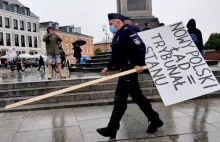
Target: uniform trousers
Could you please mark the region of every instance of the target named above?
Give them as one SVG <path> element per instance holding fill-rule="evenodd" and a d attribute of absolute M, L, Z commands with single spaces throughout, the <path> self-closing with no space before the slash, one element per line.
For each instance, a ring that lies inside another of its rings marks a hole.
<path fill-rule="evenodd" d="M 108 127 L 109 127 L 113 129 L 119 129 L 120 126 L 120 122 L 127 108 L 127 102 L 128 96 L 130 93 L 130 97 L 131 95 L 133 101 L 137 104 L 146 116 L 150 122 L 159 120 L 159 114 L 153 110 L 153 109 L 148 99 L 142 94 L 142 90 L 140 88 L 138 80 L 138 74 L 136 73 L 133 74 L 125 76 L 119 78 L 118 83 L 115 94 L 114 102 L 114 106 L 113 110 Z"/>

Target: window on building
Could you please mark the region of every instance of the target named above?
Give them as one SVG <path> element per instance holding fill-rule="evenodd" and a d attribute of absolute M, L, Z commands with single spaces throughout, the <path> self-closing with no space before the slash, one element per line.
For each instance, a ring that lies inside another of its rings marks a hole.
<path fill-rule="evenodd" d="M 23 35 L 21 35 L 21 46 L 24 47 L 25 47 L 25 36 Z"/>
<path fill-rule="evenodd" d="M 14 12 L 19 13 L 20 13 L 20 10 L 19 5 L 15 5 L 14 8 Z"/>
<path fill-rule="evenodd" d="M 30 55 L 34 55 L 34 52 L 29 52 Z"/>
<path fill-rule="evenodd" d="M 16 54 L 19 56 L 21 53 L 21 51 L 16 51 Z"/>
<path fill-rule="evenodd" d="M 31 31 L 31 23 L 29 22 L 27 22 L 28 26 L 28 31 Z"/>
<path fill-rule="evenodd" d="M 5 17 L 5 28 L 10 28 L 10 25 L 9 18 Z"/>
<path fill-rule="evenodd" d="M 18 29 L 18 21 L 15 19 L 13 19 L 14 27 L 14 29 Z"/>
<path fill-rule="evenodd" d="M 24 21 L 20 21 L 20 30 L 24 30 Z"/>
<path fill-rule="evenodd" d="M 5 1 L 3 1 L 3 5 L 2 6 L 4 7 L 1 7 L 5 10 L 9 10 L 9 3 Z"/>
<path fill-rule="evenodd" d="M 38 54 L 38 52 L 35 52 L 35 54 Z"/>
<path fill-rule="evenodd" d="M 38 42 L 37 37 L 34 37 L 34 47 L 37 48 L 38 46 Z"/>
<path fill-rule="evenodd" d="M 37 31 L 37 27 L 35 23 L 33 23 L 33 32 L 36 32 Z"/>
<path fill-rule="evenodd" d="M 0 32 L 0 45 L 4 45 L 4 42 L 3 33 Z"/>
<path fill-rule="evenodd" d="M 28 41 L 29 47 L 32 47 L 32 37 L 30 36 L 28 36 Z"/>
<path fill-rule="evenodd" d="M 19 46 L 19 35 L 17 34 L 15 34 L 15 46 Z"/>
<path fill-rule="evenodd" d="M 11 40 L 10 33 L 6 33 L 6 44 L 7 46 L 11 46 Z"/>
<path fill-rule="evenodd" d="M 25 51 L 22 51 L 22 54 L 25 54 Z"/>
<path fill-rule="evenodd" d="M 0 27 L 2 27 L 2 17 L 0 15 Z"/>

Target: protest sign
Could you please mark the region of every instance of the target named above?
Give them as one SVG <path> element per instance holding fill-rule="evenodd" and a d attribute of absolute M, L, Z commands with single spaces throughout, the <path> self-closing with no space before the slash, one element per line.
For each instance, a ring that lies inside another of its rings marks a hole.
<path fill-rule="evenodd" d="M 177 103 L 197 97 L 220 90 L 220 86 L 217 80 L 210 69 L 197 48 L 191 37 L 188 33 L 183 23 L 179 21 L 179 23 L 174 24 L 150 30 L 138 33 L 138 34 L 146 45 L 147 48 L 145 60 L 154 81 L 161 97 L 165 105 L 171 105 Z"/>

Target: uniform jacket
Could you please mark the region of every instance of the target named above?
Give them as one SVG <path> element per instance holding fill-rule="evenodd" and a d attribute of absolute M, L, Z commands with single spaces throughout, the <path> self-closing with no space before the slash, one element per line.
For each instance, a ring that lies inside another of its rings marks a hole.
<path fill-rule="evenodd" d="M 145 59 L 146 47 L 142 40 L 141 39 L 137 34 L 136 29 L 133 28 L 133 26 L 129 26 L 125 25 L 117 32 L 113 39 L 112 44 L 112 57 L 109 63 L 107 68 L 110 69 L 113 67 L 119 69 L 123 68 L 129 64 L 130 67 L 132 68 L 138 65 L 141 66 L 145 65 Z"/>

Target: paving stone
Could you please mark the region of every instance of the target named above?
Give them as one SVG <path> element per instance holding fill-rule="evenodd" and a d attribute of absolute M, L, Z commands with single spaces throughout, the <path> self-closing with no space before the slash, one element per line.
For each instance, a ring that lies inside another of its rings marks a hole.
<path fill-rule="evenodd" d="M 8 120 L 1 120 L 0 123 L 0 132 L 16 131 L 17 131 L 22 121 L 21 119 L 10 119 Z"/>
<path fill-rule="evenodd" d="M 103 118 L 101 119 L 96 119 L 86 120 L 80 121 L 78 122 L 80 127 L 83 134 L 91 133 L 95 133 L 96 131 L 96 129 L 105 127 L 107 126 L 110 119 L 111 118 Z"/>
<path fill-rule="evenodd" d="M 106 112 L 109 117 L 111 117 L 112 112 L 113 108 L 113 105 L 109 105 L 107 106 L 100 106 L 104 112 Z M 123 117 L 129 117 L 130 116 L 126 111 Z"/>
<path fill-rule="evenodd" d="M 208 132 L 217 131 L 220 129 L 216 127 L 209 124 L 202 122 L 201 124 L 201 120 L 197 119 L 195 119 L 192 117 L 182 117 L 180 118 L 175 118 L 163 119 L 164 123 L 164 126 L 158 130 L 155 134 L 158 136 L 176 135 L 181 134 L 187 134 L 185 133 L 191 134 Z"/>
<path fill-rule="evenodd" d="M 0 142 L 12 142 L 14 137 L 15 137 L 16 131 L 3 131 L 1 132 L 0 133 Z M 2 128 L 1 127 L 1 129 L 2 129 Z"/>
<path fill-rule="evenodd" d="M 18 131 L 20 132 L 37 130 L 46 129 L 56 128 L 60 128 L 68 126 L 78 125 L 78 123 L 76 120 L 75 115 L 72 109 L 61 109 L 57 110 L 49 110 L 39 111 L 33 112 L 35 111 L 30 111 L 26 113 L 24 118 Z"/>
<path fill-rule="evenodd" d="M 110 139 L 108 138 L 100 136 L 98 133 L 89 133 L 87 134 L 83 134 L 85 141 L 86 142 L 94 142 L 103 141 L 107 141 Z M 116 137 L 117 140 L 124 139 L 126 139 L 126 136 L 123 134 L 124 133 L 119 130 Z"/>
<path fill-rule="evenodd" d="M 84 142 L 83 137 L 80 130 L 79 126 L 73 126 L 69 127 L 57 128 L 50 130 L 52 129 L 47 129 L 43 130 L 33 131 L 17 133 L 15 138 L 13 142 Z"/>
<path fill-rule="evenodd" d="M 86 107 L 82 108 L 74 108 L 74 109 L 76 116 L 77 120 L 86 120 L 91 119 L 104 118 L 108 117 L 107 113 L 106 113 L 99 107 Z"/>
<path fill-rule="evenodd" d="M 140 123 L 132 117 L 123 117 L 122 121 L 121 122 L 121 130 L 129 139 L 136 138 L 151 137 L 155 137 L 155 135 L 154 134 L 150 134 L 146 133 L 146 129 L 148 128 L 145 127 Z"/>
<path fill-rule="evenodd" d="M 6 113 L 0 113 L 0 119 L 5 116 Z"/>
<path fill-rule="evenodd" d="M 3 118 L 2 116 L 2 120 L 14 119 L 18 119 L 22 120 L 26 112 L 14 112 L 10 113 L 6 113 L 4 116 Z"/>
<path fill-rule="evenodd" d="M 220 122 L 220 113 L 215 111 L 209 110 L 205 111 L 196 111 L 193 113 L 186 113 L 188 114 L 194 118 L 195 119 L 200 119 L 202 121 L 209 123 L 216 123 Z"/>

